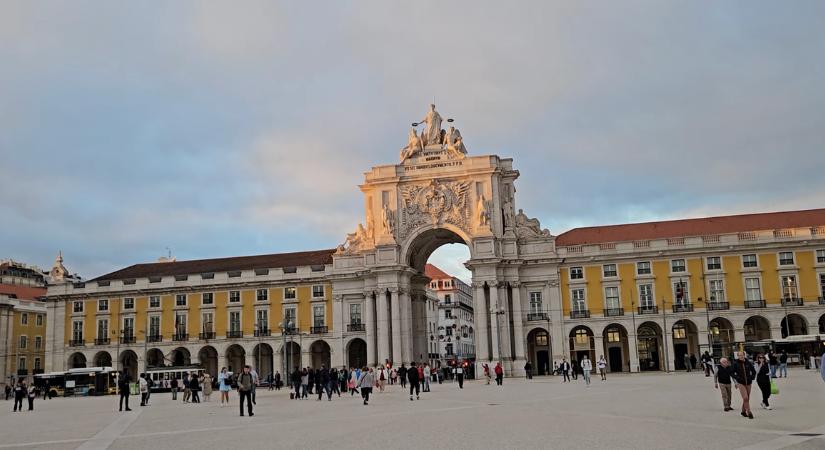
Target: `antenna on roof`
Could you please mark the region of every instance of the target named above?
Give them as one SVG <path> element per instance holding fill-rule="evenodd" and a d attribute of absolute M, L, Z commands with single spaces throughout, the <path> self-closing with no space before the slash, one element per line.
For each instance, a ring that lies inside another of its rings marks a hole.
<path fill-rule="evenodd" d="M 172 257 L 172 253 L 170 248 L 168 247 L 164 247 L 167 251 L 167 256 L 162 256 L 156 261 L 161 263 L 168 262 L 175 262 L 176 258 Z"/>

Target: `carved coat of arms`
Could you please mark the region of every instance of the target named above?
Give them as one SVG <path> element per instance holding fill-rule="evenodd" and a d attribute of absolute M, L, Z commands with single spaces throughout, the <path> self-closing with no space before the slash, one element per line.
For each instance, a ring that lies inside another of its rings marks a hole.
<path fill-rule="evenodd" d="M 403 203 L 401 219 L 402 223 L 398 230 L 400 235 L 404 236 L 420 226 L 429 224 L 436 225 L 447 223 L 457 226 L 465 230 L 469 229 L 470 209 L 468 203 L 470 181 L 449 181 L 433 180 L 426 184 L 401 186 L 400 190 Z"/>

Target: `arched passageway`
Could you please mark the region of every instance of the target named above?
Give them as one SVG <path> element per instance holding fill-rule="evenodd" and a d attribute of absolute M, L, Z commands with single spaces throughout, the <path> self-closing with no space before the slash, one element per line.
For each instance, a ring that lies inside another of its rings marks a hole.
<path fill-rule="evenodd" d="M 752 316 L 745 320 L 743 328 L 744 329 L 745 342 L 753 342 L 757 341 L 768 340 L 771 338 L 770 325 L 766 318 L 756 315 L 758 316 Z"/>
<path fill-rule="evenodd" d="M 579 325 L 571 330 L 569 337 L 570 343 L 570 347 L 571 361 L 575 364 L 579 364 L 585 355 L 592 361 L 592 365 L 595 367 L 595 362 L 594 335 L 591 329 L 583 325 Z"/>
<path fill-rule="evenodd" d="M 331 356 L 330 346 L 323 340 L 319 340 L 312 343 L 310 347 L 310 356 L 311 366 L 316 369 L 320 368 L 323 364 L 326 368 L 330 368 Z"/>
<path fill-rule="evenodd" d="M 213 376 L 213 378 L 216 378 L 219 370 L 218 365 L 218 352 L 214 347 L 210 346 L 205 346 L 199 350 L 198 354 L 198 358 L 201 367 Z"/>
<path fill-rule="evenodd" d="M 639 362 L 640 371 L 655 371 L 664 370 L 664 366 L 662 332 L 661 328 L 656 322 L 645 322 L 638 326 L 637 335 L 638 343 L 637 343 Z"/>
<path fill-rule="evenodd" d="M 176 367 L 187 366 L 191 365 L 191 356 L 189 350 L 183 347 L 179 347 L 172 351 L 170 357 L 172 365 Z"/>
<path fill-rule="evenodd" d="M 676 370 L 684 370 L 689 366 L 693 369 L 700 356 L 698 344 L 698 330 L 695 324 L 686 318 L 675 322 L 672 328 L 673 356 Z"/>
<path fill-rule="evenodd" d="M 146 356 L 146 364 L 148 368 L 163 367 L 165 366 L 165 357 L 161 349 L 156 348 L 152 348 L 147 351 Z"/>
<path fill-rule="evenodd" d="M 265 343 L 260 343 L 253 348 L 253 356 L 255 363 L 255 367 L 261 379 L 266 379 L 270 374 L 274 374 L 273 367 L 273 350 L 271 346 Z"/>
<path fill-rule="evenodd" d="M 624 326 L 617 324 L 611 324 L 606 327 L 603 334 L 604 351 L 604 355 L 606 359 L 608 372 L 617 372 L 630 371 L 629 348 L 628 333 Z"/>
<path fill-rule="evenodd" d="M 227 348 L 226 353 L 226 366 L 228 370 L 234 373 L 239 373 L 243 368 L 246 363 L 246 354 L 244 349 L 240 345 L 234 344 Z"/>
<path fill-rule="evenodd" d="M 550 339 L 549 332 L 543 328 L 535 328 L 528 333 L 527 338 L 527 359 L 533 363 L 533 371 L 538 375 L 548 375 L 552 369 Z"/>
<path fill-rule="evenodd" d="M 79 368 L 85 368 L 87 364 L 86 358 L 84 354 L 79 352 L 71 354 L 68 360 L 68 366 L 70 369 Z"/>
<path fill-rule="evenodd" d="M 789 336 L 802 335 L 807 335 L 808 331 L 807 320 L 801 315 L 792 313 L 783 318 L 781 322 L 781 327 L 782 337 L 785 338 Z"/>
<path fill-rule="evenodd" d="M 138 359 L 137 355 L 134 351 L 130 350 L 124 350 L 119 357 L 120 364 L 120 368 L 127 371 L 127 373 L 132 380 L 137 380 L 138 376 Z"/>
<path fill-rule="evenodd" d="M 110 353 L 106 351 L 101 351 L 96 354 L 93 359 L 93 363 L 95 367 L 112 367 L 112 357 Z"/>
<path fill-rule="evenodd" d="M 363 339 L 355 338 L 350 341 L 348 345 L 348 367 L 361 368 L 367 365 L 367 348 L 366 343 Z"/>

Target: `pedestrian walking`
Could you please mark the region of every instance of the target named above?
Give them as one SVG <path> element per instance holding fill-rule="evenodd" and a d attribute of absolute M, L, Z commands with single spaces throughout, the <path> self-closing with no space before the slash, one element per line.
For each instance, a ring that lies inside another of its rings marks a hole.
<path fill-rule="evenodd" d="M 18 381 L 14 388 L 14 399 L 13 412 L 22 411 L 23 407 L 23 400 L 26 395 L 26 386 L 22 379 Z"/>
<path fill-rule="evenodd" d="M 419 373 L 417 368 L 415 362 L 411 362 L 410 368 L 407 371 L 407 378 L 409 383 L 410 393 L 410 400 L 413 401 L 413 392 L 415 392 L 416 401 L 418 400 L 420 395 L 420 382 Z"/>
<path fill-rule="evenodd" d="M 496 377 L 496 384 L 500 386 L 503 385 L 503 369 L 500 362 L 497 362 L 495 367 L 494 370 Z"/>
<path fill-rule="evenodd" d="M 432 373 L 431 369 L 428 363 L 425 363 L 423 369 L 423 391 L 426 392 L 430 392 L 430 384 Z"/>
<path fill-rule="evenodd" d="M 201 388 L 200 387 L 200 381 L 196 373 L 192 372 L 190 376 L 191 403 L 200 403 L 199 393 Z"/>
<path fill-rule="evenodd" d="M 37 395 L 37 389 L 33 384 L 28 387 L 28 411 L 33 411 L 34 409 L 34 401 Z"/>
<path fill-rule="evenodd" d="M 600 355 L 600 357 L 596 365 L 601 377 L 601 381 L 606 381 L 606 361 L 603 355 Z"/>
<path fill-rule="evenodd" d="M 301 396 L 302 378 L 302 371 L 296 366 L 294 371 L 292 373 L 291 378 L 292 388 L 294 389 L 294 393 L 293 398 L 296 400 L 300 400 Z"/>
<path fill-rule="evenodd" d="M 48 382 L 45 383 L 43 387 L 43 400 L 45 400 L 48 398 L 49 394 L 50 387 L 48 383 Z"/>
<path fill-rule="evenodd" d="M 579 369 L 580 371 L 580 366 L 579 362 L 575 359 L 571 359 L 571 363 L 572 379 L 577 380 Z"/>
<path fill-rule="evenodd" d="M 183 403 L 188 403 L 190 399 L 191 395 L 190 380 L 188 373 L 184 373 L 182 378 L 183 390 Z"/>
<path fill-rule="evenodd" d="M 359 381 L 360 370 L 351 368 L 350 371 L 350 378 L 348 382 L 348 387 L 350 391 L 351 397 L 356 394 L 359 394 Z"/>
<path fill-rule="evenodd" d="M 485 363 L 482 363 L 483 373 L 484 376 L 486 381 L 486 385 L 490 384 L 491 377 L 489 365 Z"/>
<path fill-rule="evenodd" d="M 691 353 L 690 356 L 690 366 L 691 370 L 695 369 L 696 368 L 697 360 L 696 355 Z"/>
<path fill-rule="evenodd" d="M 464 369 L 461 364 L 457 364 L 454 370 L 454 374 L 455 378 L 459 385 L 459 389 L 463 389 L 464 377 Z"/>
<path fill-rule="evenodd" d="M 401 366 L 398 371 L 398 375 L 401 387 L 406 389 L 407 379 L 407 369 L 404 364 L 402 362 Z"/>
<path fill-rule="evenodd" d="M 139 390 L 141 397 L 141 401 L 140 406 L 147 406 L 148 388 L 148 382 L 144 373 L 141 373 L 139 379 Z"/>
<path fill-rule="evenodd" d="M 717 369 L 714 375 L 715 388 L 719 389 L 722 397 L 723 405 L 723 411 L 726 412 L 733 410 L 731 406 L 731 400 L 732 392 L 731 388 L 732 374 L 732 369 L 727 358 L 720 358 L 720 365 Z"/>
<path fill-rule="evenodd" d="M 592 364 L 588 356 L 584 355 L 581 363 L 581 367 L 584 379 L 586 383 L 586 387 L 590 385 L 590 377 L 592 369 Z"/>
<path fill-rule="evenodd" d="M 308 398 L 309 391 L 308 389 L 312 382 L 312 380 L 310 377 L 310 371 L 305 368 L 301 373 L 301 398 Z"/>
<path fill-rule="evenodd" d="M 708 351 L 705 351 L 701 358 L 705 375 L 708 378 L 713 372 L 713 360 Z"/>
<path fill-rule="evenodd" d="M 686 372 L 690 373 L 691 371 L 691 358 L 689 354 L 685 353 L 683 357 L 683 361 L 686 371 Z"/>
<path fill-rule="evenodd" d="M 394 385 L 398 383 L 398 373 L 397 369 L 393 368 L 389 374 L 390 381 L 390 385 Z"/>
<path fill-rule="evenodd" d="M 337 393 L 338 397 L 342 396 L 341 395 L 341 388 L 340 388 L 343 378 L 343 370 L 340 374 L 333 366 L 330 370 L 330 377 L 328 389 L 328 397 L 331 397 L 332 393 Z M 331 400 L 331 398 L 328 399 Z"/>
<path fill-rule="evenodd" d="M 175 401 L 177 400 L 178 386 L 179 384 L 177 378 L 174 378 L 174 374 L 173 377 L 171 381 L 170 382 L 170 391 L 172 395 L 172 400 Z"/>
<path fill-rule="evenodd" d="M 387 373 L 383 366 L 379 367 L 377 375 L 378 380 L 376 381 L 380 392 L 384 392 L 385 388 Z M 396 379 L 398 375 L 396 371 L 395 377 L 396 375 Z M 402 386 L 403 388 L 403 381 Z"/>
<path fill-rule="evenodd" d="M 146 373 L 145 376 L 146 381 L 147 385 L 146 396 L 146 401 L 145 399 L 146 406 L 149 406 L 150 402 L 151 392 L 155 384 L 153 380 L 152 379 L 150 374 Z"/>
<path fill-rule="evenodd" d="M 240 416 L 244 416 L 244 401 L 245 399 L 247 404 L 248 416 L 250 417 L 254 416 L 253 410 L 252 391 L 254 383 L 254 379 L 251 373 L 251 367 L 247 365 L 243 367 L 243 371 L 238 377 L 238 388 L 239 396 Z"/>
<path fill-rule="evenodd" d="M 211 394 L 213 390 L 213 379 L 209 373 L 204 373 L 201 379 L 201 384 L 205 402 L 209 402 Z"/>
<path fill-rule="evenodd" d="M 742 398 L 742 405 L 741 416 L 753 419 L 753 415 L 749 404 L 752 383 L 755 377 L 755 370 L 753 365 L 750 361 L 746 360 L 744 352 L 738 352 L 737 360 L 733 364 L 732 376 Z"/>
<path fill-rule="evenodd" d="M 365 366 L 361 371 L 359 380 L 358 382 L 363 400 L 363 405 L 368 405 L 370 393 L 372 392 L 372 387 L 375 381 L 373 375 L 369 369 Z"/>
<path fill-rule="evenodd" d="M 253 405 L 256 405 L 256 388 L 260 381 L 259 376 L 255 368 L 251 368 L 250 373 L 252 375 L 253 379 L 251 391 L 251 396 Z"/>
<path fill-rule="evenodd" d="M 276 371 L 276 372 L 274 376 L 274 380 L 275 390 L 280 390 L 281 388 L 282 381 L 282 377 L 279 371 Z M 272 386 L 270 384 L 270 390 L 272 390 Z"/>
<path fill-rule="evenodd" d="M 307 391 L 308 395 L 313 394 L 313 390 L 315 383 L 315 370 L 311 367 L 307 367 Z"/>
<path fill-rule="evenodd" d="M 7 402 L 9 398 L 12 393 L 12 387 L 8 384 L 6 384 L 4 389 L 5 393 L 5 399 Z"/>
<path fill-rule="evenodd" d="M 130 385 L 131 379 L 126 370 L 124 369 L 120 374 L 117 381 L 118 381 L 119 401 L 119 411 L 123 411 L 124 407 L 124 399 L 125 401 L 125 407 L 126 411 L 132 411 L 129 407 Z"/>
<path fill-rule="evenodd" d="M 527 360 L 524 366 L 525 373 L 527 379 L 532 379 L 532 366 L 531 361 Z"/>
<path fill-rule="evenodd" d="M 770 378 L 777 378 L 776 373 L 779 367 L 779 363 L 777 355 L 773 351 L 769 351 L 767 355 L 767 361 L 769 368 Z M 758 360 L 757 363 L 758 365 Z"/>
<path fill-rule="evenodd" d="M 566 360 L 565 356 L 559 366 L 559 370 L 560 370 L 563 376 L 563 382 L 571 382 L 570 378 L 571 364 Z"/>
<path fill-rule="evenodd" d="M 778 377 L 782 378 L 783 376 L 787 379 L 787 363 L 788 357 L 787 352 L 783 349 L 780 354 L 778 360 L 779 358 L 779 373 Z"/>
<path fill-rule="evenodd" d="M 320 401 L 324 393 L 324 388 L 328 385 L 329 381 L 329 372 L 323 364 L 321 368 L 315 372 L 315 385 L 317 393 L 317 400 Z"/>
<path fill-rule="evenodd" d="M 759 405 L 764 409 L 770 410 L 773 409 L 770 405 L 769 400 L 771 393 L 771 383 L 772 375 L 770 371 L 771 368 L 775 368 L 777 366 L 771 366 L 769 360 L 763 354 L 757 354 L 757 361 L 755 371 L 756 373 L 755 380 L 762 394 L 762 400 Z"/>
<path fill-rule="evenodd" d="M 218 375 L 219 388 L 221 395 L 221 407 L 225 403 L 228 405 L 230 401 L 229 394 L 231 387 L 231 380 L 230 375 L 225 366 Z"/>

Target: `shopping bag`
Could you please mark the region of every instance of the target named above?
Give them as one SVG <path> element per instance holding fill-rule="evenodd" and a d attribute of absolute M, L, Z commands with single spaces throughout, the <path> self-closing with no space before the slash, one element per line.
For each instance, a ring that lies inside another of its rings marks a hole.
<path fill-rule="evenodd" d="M 779 393 L 778 385 L 777 385 L 776 381 L 772 379 L 771 382 L 771 394 L 774 395 L 778 395 Z"/>

